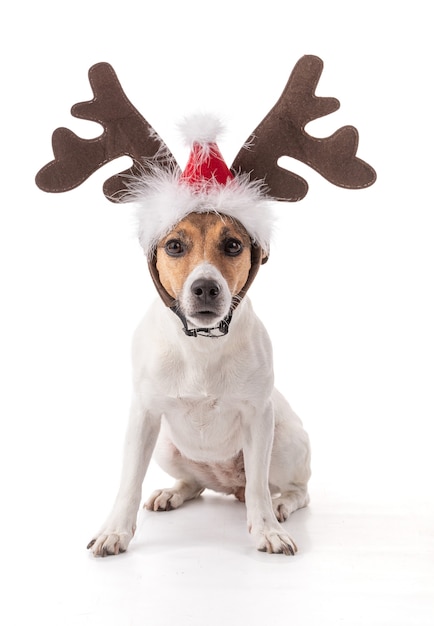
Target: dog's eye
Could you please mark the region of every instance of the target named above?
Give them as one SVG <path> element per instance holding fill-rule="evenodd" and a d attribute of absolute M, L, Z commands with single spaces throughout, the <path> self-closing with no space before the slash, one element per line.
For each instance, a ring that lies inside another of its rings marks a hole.
<path fill-rule="evenodd" d="M 185 247 L 183 243 L 179 240 L 175 239 L 170 239 L 165 245 L 165 250 L 168 255 L 173 256 L 179 256 L 183 255 L 185 251 Z"/>
<path fill-rule="evenodd" d="M 227 240 L 226 240 L 224 244 L 224 250 L 225 254 L 231 256 L 235 256 L 239 255 L 242 251 L 243 250 L 243 246 L 241 242 L 236 239 L 231 238 Z"/>

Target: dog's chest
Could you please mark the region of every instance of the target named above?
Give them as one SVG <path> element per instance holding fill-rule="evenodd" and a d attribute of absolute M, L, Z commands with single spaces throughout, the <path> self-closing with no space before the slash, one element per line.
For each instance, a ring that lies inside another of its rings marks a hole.
<path fill-rule="evenodd" d="M 170 439 L 187 457 L 200 461 L 233 457 L 241 448 L 241 416 L 245 406 L 245 399 L 240 395 L 231 368 L 228 364 L 203 362 L 183 367 L 178 367 L 166 381 L 166 391 L 167 395 L 162 407 L 166 425 L 169 431 Z"/>
<path fill-rule="evenodd" d="M 199 395 L 201 396 L 186 396 L 166 400 L 164 408 L 163 428 L 169 434 L 169 438 L 180 451 L 188 458 L 199 461 L 221 460 L 231 458 L 242 448 L 241 427 L 242 403 L 238 402 L 231 403 L 224 397 L 219 399 L 211 396 Z"/>
<path fill-rule="evenodd" d="M 158 386 L 163 388 L 164 393 L 172 397 L 197 396 L 209 396 L 217 398 L 236 396 L 244 389 L 244 381 L 248 371 L 243 358 L 238 357 L 224 358 L 214 358 L 203 355 L 198 356 L 192 351 L 190 355 L 186 354 L 179 355 L 167 353 L 160 361 L 156 379 Z"/>

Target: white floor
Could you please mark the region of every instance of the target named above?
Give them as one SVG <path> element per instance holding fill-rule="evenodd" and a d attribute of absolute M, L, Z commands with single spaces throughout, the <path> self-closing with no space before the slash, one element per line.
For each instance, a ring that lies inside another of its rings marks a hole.
<path fill-rule="evenodd" d="M 60 494 L 57 502 L 53 499 L 40 515 L 30 506 L 24 525 L 29 527 L 26 540 L 18 542 L 10 552 L 6 593 L 0 609 L 2 623 L 12 625 L 43 624 L 47 626 L 133 626 L 145 624 L 160 626 L 176 623 L 187 626 L 256 625 L 286 624 L 317 626 L 347 624 L 351 626 L 432 626 L 434 622 L 434 547 L 433 510 L 422 507 L 369 504 L 363 501 L 349 502 L 315 488 L 314 480 L 311 506 L 295 513 L 287 524 L 300 549 L 295 557 L 259 553 L 253 547 L 246 529 L 244 506 L 232 498 L 207 492 L 198 500 L 169 513 L 140 512 L 137 532 L 128 552 L 117 557 L 94 558 L 84 549 L 89 536 L 90 519 L 96 514 L 91 502 L 87 510 L 78 510 L 60 524 L 59 514 L 64 514 L 68 496 Z M 152 481 L 161 477 L 155 468 L 151 473 Z M 53 529 L 47 528 L 47 517 L 54 520 Z"/>

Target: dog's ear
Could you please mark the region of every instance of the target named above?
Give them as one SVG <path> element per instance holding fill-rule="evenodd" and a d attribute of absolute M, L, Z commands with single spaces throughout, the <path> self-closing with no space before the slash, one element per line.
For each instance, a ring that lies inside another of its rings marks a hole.
<path fill-rule="evenodd" d="M 251 265 L 247 281 L 241 291 L 237 294 L 239 299 L 243 298 L 246 293 L 251 285 L 259 270 L 260 266 L 268 260 L 268 256 L 261 247 L 257 244 L 252 242 L 251 249 Z"/>
<path fill-rule="evenodd" d="M 157 253 L 154 251 L 148 258 L 148 265 L 152 280 L 160 296 L 164 303 L 167 307 L 172 308 L 175 304 L 175 300 L 166 290 L 162 285 L 157 267 Z"/>
<path fill-rule="evenodd" d="M 376 179 L 376 174 L 373 168 L 356 156 L 358 145 L 358 130 L 352 126 L 342 127 L 329 137 L 323 138 L 312 137 L 305 130 L 305 126 L 311 121 L 336 111 L 341 105 L 336 98 L 315 96 L 315 91 L 324 66 L 322 60 L 316 56 L 306 55 L 301 58 L 295 66 L 280 98 L 262 121 L 251 134 L 236 157 L 232 165 L 232 172 L 249 172 L 252 180 L 265 181 L 270 196 L 277 200 L 288 201 L 297 201 L 303 198 L 308 190 L 307 181 L 279 165 L 278 160 L 283 156 L 292 157 L 310 166 L 335 185 L 349 189 L 360 189 L 372 185 Z"/>

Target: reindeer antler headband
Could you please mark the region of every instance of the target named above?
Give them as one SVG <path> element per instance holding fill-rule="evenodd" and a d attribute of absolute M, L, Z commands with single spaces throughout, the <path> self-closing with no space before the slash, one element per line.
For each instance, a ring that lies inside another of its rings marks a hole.
<path fill-rule="evenodd" d="M 238 219 L 250 234 L 254 243 L 265 251 L 264 255 L 256 253 L 248 282 L 241 293 L 242 297 L 253 279 L 261 261 L 268 253 L 270 230 L 268 200 L 297 201 L 306 196 L 308 185 L 304 179 L 278 165 L 278 159 L 283 156 L 290 156 L 310 166 L 335 185 L 357 190 L 372 185 L 377 179 L 374 169 L 356 156 L 358 145 L 358 131 L 352 126 L 343 127 L 327 138 L 314 138 L 304 128 L 310 121 L 334 112 L 339 108 L 339 101 L 333 98 L 315 96 L 315 90 L 322 72 L 323 62 L 318 57 L 309 55 L 301 58 L 296 65 L 279 100 L 246 141 L 229 169 L 226 165 L 216 143 L 215 128 L 210 130 L 196 129 L 196 135 L 191 135 L 191 156 L 183 173 L 165 143 L 126 97 L 112 67 L 106 63 L 95 64 L 89 71 L 89 79 L 94 95 L 91 101 L 75 104 L 71 110 L 73 116 L 98 122 L 103 126 L 104 132 L 95 139 L 82 139 L 66 128 L 59 128 L 54 131 L 52 139 L 54 158 L 37 173 L 36 184 L 43 190 L 49 192 L 64 192 L 77 187 L 103 165 L 123 155 L 131 157 L 134 163 L 129 169 L 108 179 L 102 188 L 108 199 L 117 202 L 135 200 L 141 206 L 140 223 L 140 239 L 149 259 L 158 240 L 189 212 L 214 210 Z M 162 290 L 151 262 L 151 272 L 165 303 L 171 307 L 174 301 Z"/>
<path fill-rule="evenodd" d="M 357 157 L 358 133 L 355 127 L 345 125 L 327 138 L 314 138 L 305 131 L 305 126 L 311 121 L 336 111 L 340 105 L 338 99 L 315 96 L 315 90 L 323 69 L 322 59 L 308 55 L 301 58 L 295 66 L 280 98 L 265 118 L 252 133 L 236 157 L 230 169 L 234 172 L 248 172 L 251 179 L 266 181 L 268 193 L 273 199 L 293 202 L 302 199 L 307 193 L 308 185 L 302 178 L 278 166 L 277 161 L 282 156 L 290 156 L 307 164 L 335 185 L 356 190 L 372 185 L 377 177 L 373 168 Z M 120 201 L 128 186 L 128 176 L 140 175 L 149 160 L 157 155 L 164 156 L 174 164 L 175 159 L 156 132 L 126 97 L 112 67 L 106 63 L 99 63 L 89 69 L 89 80 L 95 96 L 91 101 L 75 104 L 70 111 L 73 116 L 98 122 L 105 128 L 103 134 L 95 139 L 82 139 L 66 128 L 59 128 L 54 131 L 52 140 L 54 159 L 38 172 L 36 182 L 40 189 L 49 192 L 64 192 L 79 186 L 95 171 L 112 160 L 124 155 L 130 156 L 134 163 L 131 168 L 107 180 L 104 186 L 104 193 L 109 200 Z"/>

